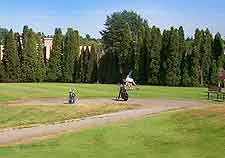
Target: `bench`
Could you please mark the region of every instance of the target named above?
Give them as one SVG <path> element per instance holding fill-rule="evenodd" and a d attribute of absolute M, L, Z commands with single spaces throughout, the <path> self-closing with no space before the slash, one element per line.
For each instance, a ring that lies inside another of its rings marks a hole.
<path fill-rule="evenodd" d="M 222 99 L 224 100 L 225 98 L 225 94 L 223 91 L 222 93 L 222 88 L 221 87 L 209 85 L 208 88 L 208 98 L 209 100 L 211 95 L 209 94 L 216 94 L 217 98 L 217 100 Z"/>

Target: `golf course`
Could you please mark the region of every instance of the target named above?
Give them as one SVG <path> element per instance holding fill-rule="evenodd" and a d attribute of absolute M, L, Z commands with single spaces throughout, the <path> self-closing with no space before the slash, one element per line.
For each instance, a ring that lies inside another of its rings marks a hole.
<path fill-rule="evenodd" d="M 224 145 L 225 147 L 225 108 L 223 102 L 215 102 L 207 100 L 207 88 L 194 88 L 151 86 L 139 86 L 134 90 L 128 91 L 129 95 L 129 102 L 121 102 L 111 100 L 117 96 L 119 90 L 118 85 L 90 84 L 39 83 L 3 84 L 0 85 L 0 138 L 2 143 L 0 149 L 0 157 L 6 157 L 19 158 L 28 157 L 35 158 L 44 157 L 48 158 L 67 157 L 119 157 L 151 157 L 158 158 L 163 157 L 174 158 L 178 157 L 193 158 L 220 157 L 225 154 Z M 78 99 L 78 103 L 73 105 L 67 104 L 68 100 L 68 90 L 74 89 Z M 7 134 L 12 135 L 12 139 L 6 138 L 5 144 L 3 140 Z M 37 134 L 40 130 L 44 130 L 45 134 L 41 133 Z M 56 129 L 57 125 L 62 129 Z M 19 133 L 23 133 L 22 137 Z"/>
<path fill-rule="evenodd" d="M 68 93 L 70 89 L 74 89 L 77 94 L 79 98 L 110 98 L 117 97 L 119 92 L 119 85 L 107 84 L 78 84 L 56 83 L 9 83 L 11 84 L 5 83 L 1 83 L 0 88 L 0 102 L 22 99 L 46 98 L 68 97 Z M 183 100 L 187 99 L 194 100 L 203 100 L 207 99 L 207 88 L 191 88 L 187 87 L 187 88 L 174 87 L 154 86 L 138 86 L 138 89 L 134 91 L 129 91 L 129 96 L 136 98 L 143 98 L 168 99 Z"/>
<path fill-rule="evenodd" d="M 191 0 L 187 1 L 173 0 L 168 1 L 162 0 L 155 1 L 147 0 L 110 0 L 104 1 L 66 0 L 10 1 L 2 0 L 0 12 L 0 158 L 225 158 L 225 24 L 223 20 L 225 16 L 225 1 L 201 1 Z"/>

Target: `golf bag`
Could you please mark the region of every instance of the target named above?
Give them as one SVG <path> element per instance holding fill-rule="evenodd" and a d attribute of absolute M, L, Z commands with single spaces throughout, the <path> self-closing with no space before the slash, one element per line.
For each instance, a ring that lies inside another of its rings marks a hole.
<path fill-rule="evenodd" d="M 69 94 L 69 104 L 74 104 L 75 102 L 75 98 L 76 96 L 74 91 L 70 91 Z"/>
<path fill-rule="evenodd" d="M 129 100 L 128 99 L 128 94 L 124 86 L 123 85 L 120 89 L 120 92 L 121 98 L 125 101 Z"/>

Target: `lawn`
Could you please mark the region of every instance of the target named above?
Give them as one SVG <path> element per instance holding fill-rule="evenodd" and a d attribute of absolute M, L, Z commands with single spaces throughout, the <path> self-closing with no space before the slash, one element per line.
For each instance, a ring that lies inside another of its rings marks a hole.
<path fill-rule="evenodd" d="M 116 112 L 135 108 L 135 106 L 123 104 L 115 104 L 111 105 L 101 105 L 95 106 L 97 105 L 89 106 L 64 106 L 66 105 L 58 106 L 18 106 L 20 107 L 12 106 L 0 106 L 0 129 L 12 127 L 28 127 L 34 124 L 48 123 L 59 122 L 66 120 L 68 120 L 85 117 L 89 116 L 93 116 L 102 114 Z"/>
<path fill-rule="evenodd" d="M 88 116 L 97 115 L 105 113 L 115 112 L 128 109 L 133 107 L 126 105 L 103 106 L 83 107 L 57 106 L 23 106 L 15 107 L 7 106 L 3 103 L 18 99 L 34 99 L 54 97 L 66 97 L 68 92 L 71 88 L 75 89 L 78 94 L 79 98 L 98 98 L 107 97 L 110 99 L 114 96 L 118 96 L 118 85 L 89 84 L 76 84 L 54 83 L 0 83 L 0 129 L 4 128 L 13 127 L 26 127 L 35 124 L 44 123 L 48 123 L 83 117 Z M 188 88 L 168 87 L 146 86 L 139 86 L 139 90 L 129 91 L 130 97 L 139 98 L 150 98 L 171 99 L 200 100 L 204 100 L 206 97 L 205 88 Z"/>
<path fill-rule="evenodd" d="M 3 102 L 11 100 L 22 99 L 40 98 L 49 97 L 67 97 L 69 89 L 73 88 L 77 93 L 80 98 L 97 97 L 106 97 L 110 98 L 114 97 L 118 95 L 118 85 L 114 85 L 92 84 L 76 84 L 54 83 L 19 83 L 21 84 L 15 83 L 0 83 L 0 102 Z M 206 91 L 208 91 L 204 88 L 187 88 L 173 87 L 151 86 L 139 86 L 139 89 L 134 91 L 129 91 L 130 97 L 141 98 L 149 98 L 172 99 L 176 99 L 197 100 L 203 100 L 207 98 Z"/>
<path fill-rule="evenodd" d="M 180 112 L 171 112 L 163 113 L 159 115 L 126 122 L 109 125 L 100 128 L 85 130 L 81 132 L 66 134 L 59 137 L 43 141 L 37 141 L 30 144 L 9 146 L 0 148 L 0 157 L 15 158 L 22 158 L 26 157 L 33 158 L 39 158 L 43 157 L 48 158 L 62 158 L 60 157 L 72 158 L 76 157 L 83 158 L 113 158 L 117 157 L 132 158 L 140 157 L 141 158 L 224 158 L 225 152 L 225 106 L 218 105 L 202 109 L 187 110 Z"/>

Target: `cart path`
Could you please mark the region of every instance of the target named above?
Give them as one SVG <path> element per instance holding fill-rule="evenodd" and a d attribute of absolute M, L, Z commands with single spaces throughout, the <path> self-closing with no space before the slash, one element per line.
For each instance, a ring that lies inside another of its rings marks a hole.
<path fill-rule="evenodd" d="M 121 104 L 140 105 L 148 108 L 152 106 L 161 106 L 181 104 L 195 105 L 199 103 L 201 104 L 204 102 L 196 101 L 179 101 L 160 99 L 142 99 L 132 98 L 125 102 L 121 101 L 116 101 L 112 99 L 106 98 L 96 98 L 92 99 L 79 99 L 77 100 L 75 105 L 91 105 L 89 106 L 96 105 L 106 105 Z M 22 99 L 14 101 L 10 101 L 7 103 L 6 104 L 10 106 L 46 106 L 46 105 L 50 106 L 54 106 L 63 105 L 68 106 L 68 102 L 67 98 L 40 98 L 38 99 Z"/>
<path fill-rule="evenodd" d="M 56 135 L 61 133 L 74 131 L 73 132 L 86 128 L 94 127 L 106 124 L 120 121 L 125 120 L 132 119 L 148 115 L 159 113 L 164 111 L 173 110 L 183 109 L 188 108 L 201 107 L 207 104 L 205 102 L 191 101 L 175 101 L 161 100 L 139 99 L 131 99 L 127 102 L 121 102 L 119 103 L 134 104 L 140 105 L 140 107 L 136 109 L 108 114 L 83 118 L 74 120 L 66 121 L 65 123 L 51 124 L 47 124 L 29 128 L 17 129 L 10 129 L 0 132 L 0 145 L 4 145 L 11 144 L 19 142 L 30 141 L 34 139 L 39 138 L 46 136 Z M 86 104 L 90 103 L 91 105 L 96 103 L 100 104 L 105 103 L 105 104 L 118 103 L 109 99 L 86 99 L 78 103 L 80 104 Z M 26 105 L 23 101 L 24 105 Z"/>

